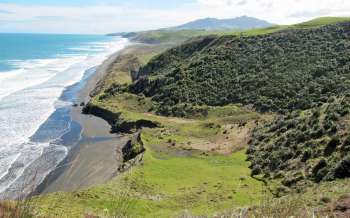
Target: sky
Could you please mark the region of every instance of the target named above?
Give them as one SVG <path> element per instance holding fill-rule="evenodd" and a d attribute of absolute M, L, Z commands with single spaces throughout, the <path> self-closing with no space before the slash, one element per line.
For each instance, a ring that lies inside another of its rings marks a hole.
<path fill-rule="evenodd" d="M 305 21 L 316 17 L 325 16 L 350 16 L 350 0 L 0 0 L 0 32 L 8 32 L 47 33 L 77 33 L 102 34 L 116 32 L 123 32 L 147 30 L 179 25 L 197 19 L 209 17 L 222 18 L 232 18 L 244 15 L 263 19 L 276 24 L 290 24 Z"/>

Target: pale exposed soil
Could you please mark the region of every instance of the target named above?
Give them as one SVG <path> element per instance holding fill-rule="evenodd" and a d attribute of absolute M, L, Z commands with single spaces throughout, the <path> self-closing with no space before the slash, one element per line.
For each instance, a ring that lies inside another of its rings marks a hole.
<path fill-rule="evenodd" d="M 244 149 L 247 145 L 250 138 L 250 132 L 253 128 L 255 124 L 253 120 L 244 126 L 240 126 L 237 124 L 229 125 L 225 125 L 223 130 L 217 134 L 214 138 L 204 139 L 197 139 L 190 142 L 185 145 L 179 145 L 185 149 L 189 149 L 198 150 L 206 152 L 212 152 L 220 154 L 228 155 L 234 152 Z"/>

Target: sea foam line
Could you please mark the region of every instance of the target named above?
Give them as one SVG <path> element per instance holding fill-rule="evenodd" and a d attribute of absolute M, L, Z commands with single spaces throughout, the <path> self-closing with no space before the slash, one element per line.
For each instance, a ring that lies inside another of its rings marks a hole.
<path fill-rule="evenodd" d="M 1 117 L 1 110 L 7 110 L 1 107 L 2 103 L 6 102 L 5 99 L 12 103 L 19 99 L 27 98 L 34 102 L 38 102 L 39 107 L 30 109 L 31 102 L 22 101 L 22 105 L 27 105 L 26 111 L 29 114 L 25 114 L 17 108 L 12 108 L 12 117 L 20 115 L 17 123 L 11 123 L 13 119 L 6 119 L 3 127 L 13 127 L 13 129 L 6 129 L 11 133 L 9 137 L 15 137 L 7 140 L 2 137 L 6 137 L 6 131 L 0 138 L 0 146 L 4 147 L 8 149 L 19 147 L 18 143 L 22 144 L 30 143 L 30 138 L 50 116 L 56 109 L 55 104 L 65 88 L 78 82 L 82 79 L 85 71 L 100 64 L 113 53 L 125 47 L 129 41 L 122 39 L 118 43 L 112 44 L 106 43 L 112 47 L 107 47 L 103 53 L 91 56 L 79 57 L 71 57 L 73 61 L 63 67 L 62 65 L 54 66 L 53 63 L 61 63 L 62 60 L 67 61 L 67 58 L 61 58 L 52 60 L 36 60 L 38 68 L 34 66 L 26 67 L 26 63 L 21 63 L 24 70 L 25 69 L 39 70 L 38 69 L 47 70 L 47 72 L 40 72 L 44 74 L 39 79 L 31 83 L 25 79 L 18 83 L 7 93 L 0 91 L 0 115 Z M 7 75 L 0 77 L 1 83 L 9 79 L 24 76 L 22 72 L 17 72 L 17 74 Z M 21 172 L 14 181 L 15 183 L 27 169 L 28 166 L 33 164 L 35 160 L 25 163 L 22 169 L 16 172 Z M 40 143 L 35 145 L 41 148 L 41 155 L 47 144 Z M 0 191 L 9 188 L 13 183 L 0 187 Z M 21 119 L 26 119 L 22 127 Z M 45 176 L 51 172 L 44 172 L 42 176 Z M 17 160 L 22 154 L 18 151 Z M 14 163 L 11 163 L 7 170 L 8 171 Z M 0 118 L 0 125 L 4 120 Z M 15 141 L 17 145 L 10 144 Z M 1 175 L 2 178 L 7 175 Z M 58 147 L 56 149 L 64 149 Z M 45 94 L 41 96 L 42 92 Z M 23 132 L 20 130 L 26 130 Z"/>

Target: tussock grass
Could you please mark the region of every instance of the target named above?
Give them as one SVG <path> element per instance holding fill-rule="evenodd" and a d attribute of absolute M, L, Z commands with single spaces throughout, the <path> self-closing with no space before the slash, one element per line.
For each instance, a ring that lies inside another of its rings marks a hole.
<path fill-rule="evenodd" d="M 1 202 L 0 205 L 0 218 L 34 218 L 34 216 L 32 212 L 32 209 L 29 203 L 29 201 L 25 200 L 18 200 L 20 201 L 8 202 Z"/>

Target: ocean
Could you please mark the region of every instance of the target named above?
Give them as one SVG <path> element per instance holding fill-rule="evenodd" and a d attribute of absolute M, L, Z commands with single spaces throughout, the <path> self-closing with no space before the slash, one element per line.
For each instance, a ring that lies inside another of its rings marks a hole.
<path fill-rule="evenodd" d="M 0 34 L 0 199 L 14 198 L 31 193 L 45 178 L 67 155 L 74 140 L 79 140 L 79 135 L 68 135 L 81 131 L 78 124 L 74 123 L 70 117 L 69 111 L 74 101 L 74 96 L 82 85 L 95 71 L 96 67 L 112 54 L 125 47 L 128 41 L 122 38 L 94 35 L 69 35 L 47 34 Z"/>

